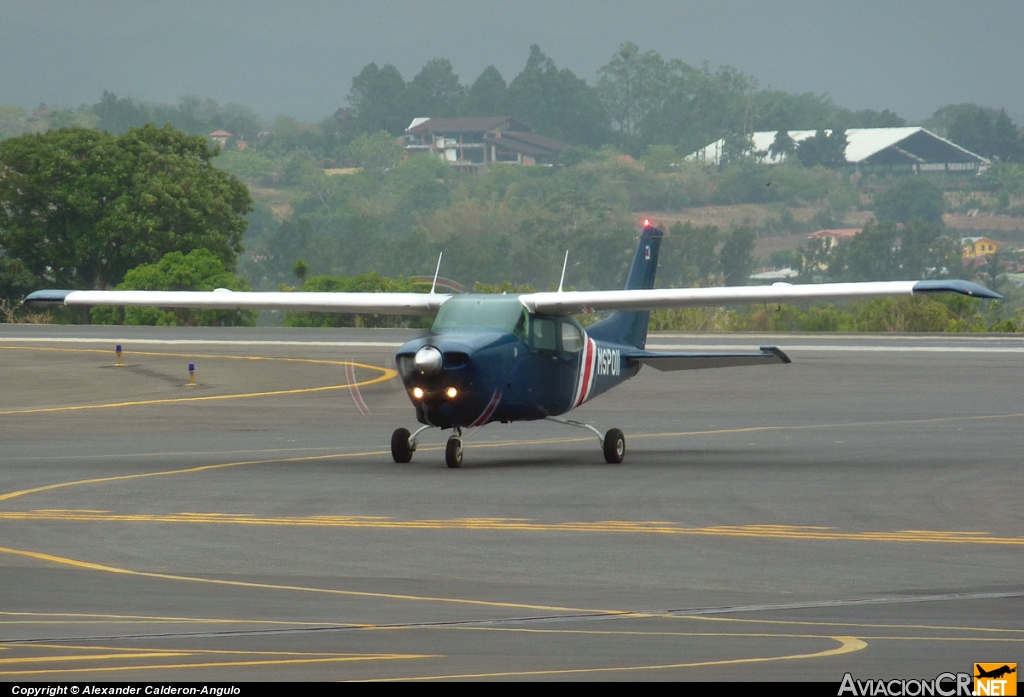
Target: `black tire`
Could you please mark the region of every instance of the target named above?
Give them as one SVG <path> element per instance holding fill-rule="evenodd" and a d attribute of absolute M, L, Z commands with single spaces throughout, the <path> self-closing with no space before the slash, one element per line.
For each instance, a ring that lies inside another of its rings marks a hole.
<path fill-rule="evenodd" d="M 449 468 L 460 468 L 462 463 L 463 451 L 461 439 L 455 436 L 453 436 L 448 439 L 445 451 L 445 459 L 446 463 Z"/>
<path fill-rule="evenodd" d="M 613 428 L 608 431 L 605 436 L 603 442 L 604 457 L 609 464 L 617 464 L 623 461 L 625 453 L 625 444 L 624 435 L 621 430 Z"/>
<path fill-rule="evenodd" d="M 409 440 L 411 434 L 407 429 L 402 428 L 394 430 L 391 441 L 391 450 L 393 458 L 396 463 L 407 463 L 411 461 L 413 453 Z"/>

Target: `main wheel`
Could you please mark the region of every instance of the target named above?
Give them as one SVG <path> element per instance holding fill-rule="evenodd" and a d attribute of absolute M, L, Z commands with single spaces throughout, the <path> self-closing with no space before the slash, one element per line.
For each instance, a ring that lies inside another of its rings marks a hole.
<path fill-rule="evenodd" d="M 453 436 L 448 439 L 445 451 L 445 459 L 446 463 L 449 468 L 457 468 L 461 467 L 463 454 L 462 442 L 460 438 Z"/>
<path fill-rule="evenodd" d="M 393 458 L 396 463 L 407 463 L 411 461 L 413 453 L 409 440 L 410 436 L 410 432 L 404 428 L 394 430 L 391 441 L 391 450 Z"/>
<path fill-rule="evenodd" d="M 625 444 L 624 435 L 621 430 L 613 428 L 606 433 L 603 442 L 603 449 L 606 462 L 613 464 L 617 464 L 623 462 L 625 451 Z"/>

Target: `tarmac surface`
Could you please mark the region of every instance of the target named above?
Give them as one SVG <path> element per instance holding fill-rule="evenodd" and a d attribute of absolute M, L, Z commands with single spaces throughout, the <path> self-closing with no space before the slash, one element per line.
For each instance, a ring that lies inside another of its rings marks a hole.
<path fill-rule="evenodd" d="M 595 436 L 550 422 L 486 426 L 468 437 L 462 470 L 445 468 L 442 433 L 425 433 L 412 464 L 395 465 L 388 450 L 392 429 L 415 426 L 413 410 L 394 373 L 393 351 L 411 332 L 377 330 L 195 329 L 0 325 L 0 680 L 155 681 L 494 679 L 525 680 L 814 680 L 923 678 L 972 669 L 972 662 L 1024 662 L 1024 521 L 1021 478 L 1024 438 L 1024 339 L 1011 336 L 653 335 L 650 348 L 780 346 L 793 364 L 664 374 L 650 369 L 573 413 L 575 418 L 626 432 L 627 456 L 622 465 L 606 465 Z M 123 367 L 114 367 L 116 343 L 124 345 Z M 188 363 L 196 364 L 195 386 L 189 386 Z"/>

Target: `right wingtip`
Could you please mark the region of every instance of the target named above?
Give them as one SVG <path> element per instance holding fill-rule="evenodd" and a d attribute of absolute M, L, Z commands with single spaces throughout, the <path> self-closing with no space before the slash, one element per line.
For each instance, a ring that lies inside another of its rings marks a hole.
<path fill-rule="evenodd" d="M 764 352 L 770 353 L 776 356 L 783 364 L 789 364 L 793 361 L 782 350 L 775 346 L 762 346 L 758 348 Z"/>
<path fill-rule="evenodd" d="M 979 284 L 968 281 L 952 279 L 948 280 L 928 280 L 917 282 L 913 287 L 913 294 L 919 294 L 951 292 L 982 299 L 1003 300 L 1004 296 Z"/>

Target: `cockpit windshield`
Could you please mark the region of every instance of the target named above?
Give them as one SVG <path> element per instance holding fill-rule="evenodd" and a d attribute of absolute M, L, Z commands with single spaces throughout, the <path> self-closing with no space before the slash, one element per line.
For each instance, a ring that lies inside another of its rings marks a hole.
<path fill-rule="evenodd" d="M 432 327 L 433 333 L 464 328 L 491 328 L 510 332 L 522 338 L 526 337 L 526 310 L 517 297 L 468 295 L 453 297 L 441 305 Z"/>

